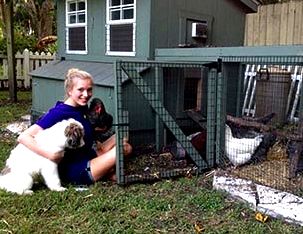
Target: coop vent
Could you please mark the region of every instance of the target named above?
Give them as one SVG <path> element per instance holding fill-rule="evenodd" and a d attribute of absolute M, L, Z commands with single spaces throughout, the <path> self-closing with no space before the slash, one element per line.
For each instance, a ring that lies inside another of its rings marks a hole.
<path fill-rule="evenodd" d="M 192 37 L 197 38 L 207 38 L 207 23 L 205 22 L 199 22 L 201 23 L 194 22 L 196 23 L 192 23 Z"/>

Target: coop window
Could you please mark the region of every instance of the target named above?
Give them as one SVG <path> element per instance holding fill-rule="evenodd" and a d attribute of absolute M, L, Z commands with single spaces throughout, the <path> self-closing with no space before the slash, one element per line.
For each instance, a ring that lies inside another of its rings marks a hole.
<path fill-rule="evenodd" d="M 114 55 L 135 56 L 135 39 L 136 13 L 135 8 L 136 10 L 136 0 L 107 0 L 107 13 L 106 36 L 106 55 Z"/>
<path fill-rule="evenodd" d="M 66 3 L 66 49 L 67 53 L 83 54 L 87 53 L 87 4 L 86 0 L 67 0 Z"/>

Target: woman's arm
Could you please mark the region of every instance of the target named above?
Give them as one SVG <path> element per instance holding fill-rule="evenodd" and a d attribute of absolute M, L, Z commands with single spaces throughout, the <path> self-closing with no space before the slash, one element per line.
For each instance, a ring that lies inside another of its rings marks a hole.
<path fill-rule="evenodd" d="M 50 152 L 40 147 L 39 146 L 35 140 L 34 136 L 39 132 L 44 130 L 37 124 L 34 124 L 19 135 L 17 141 L 25 146 L 34 152 L 50 160 L 57 162 L 63 157 L 63 152 L 56 153 Z"/>

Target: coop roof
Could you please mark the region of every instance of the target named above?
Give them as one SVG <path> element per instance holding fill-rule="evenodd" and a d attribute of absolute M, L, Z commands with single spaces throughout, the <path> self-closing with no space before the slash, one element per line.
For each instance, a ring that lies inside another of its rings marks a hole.
<path fill-rule="evenodd" d="M 49 79 L 53 79 L 64 80 L 68 69 L 72 68 L 76 68 L 87 71 L 92 75 L 94 79 L 94 83 L 97 85 L 104 86 L 114 87 L 114 67 L 113 63 L 96 62 L 76 61 L 71 60 L 67 61 L 63 60 L 64 61 L 53 61 L 38 68 L 29 74 L 34 77 L 39 77 Z"/>
<path fill-rule="evenodd" d="M 258 8 L 258 5 L 261 3 L 257 0 L 240 0 L 239 2 L 243 4 L 246 8 L 246 13 L 252 13 L 257 12 Z"/>

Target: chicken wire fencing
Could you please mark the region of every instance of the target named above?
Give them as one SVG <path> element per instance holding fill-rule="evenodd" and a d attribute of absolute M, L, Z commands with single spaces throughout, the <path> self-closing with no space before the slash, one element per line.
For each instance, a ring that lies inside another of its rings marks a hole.
<path fill-rule="evenodd" d="M 117 166 L 118 183 L 124 184 L 130 182 L 151 180 L 176 176 L 188 176 L 201 173 L 209 169 L 218 168 L 218 173 L 223 173 L 238 178 L 248 179 L 260 184 L 302 195 L 303 182 L 302 141 L 302 104 L 301 100 L 302 72 L 303 57 L 227 57 L 222 56 L 215 62 L 199 64 L 195 63 L 129 62 L 120 61 L 116 63 L 116 117 L 115 121 L 118 153 Z M 123 157 L 123 138 L 127 138 L 134 148 L 133 153 L 130 157 Z"/>
<path fill-rule="evenodd" d="M 214 155 L 216 113 L 215 113 L 217 81 L 217 71 L 204 64 L 194 63 L 172 63 L 150 62 L 131 62 L 117 61 L 116 66 L 116 94 L 115 98 L 116 108 L 115 126 L 118 156 L 116 166 L 118 184 L 123 184 L 131 182 L 151 180 L 180 176 L 189 176 L 200 173 L 214 166 L 216 162 Z M 123 156 L 123 142 L 126 138 L 133 147 L 133 153 L 129 156 Z"/>
<path fill-rule="evenodd" d="M 217 101 L 217 112 L 217 121 L 217 129 L 216 152 L 220 162 L 221 172 L 236 178 L 248 179 L 263 185 L 286 191 L 294 192 L 303 196 L 303 176 L 302 139 L 302 102 L 300 102 L 302 94 L 302 76 L 303 70 L 302 63 L 303 57 L 251 57 L 222 57 L 223 65 L 222 76 L 218 76 L 223 85 L 218 87 L 217 92 L 222 94 Z"/>

